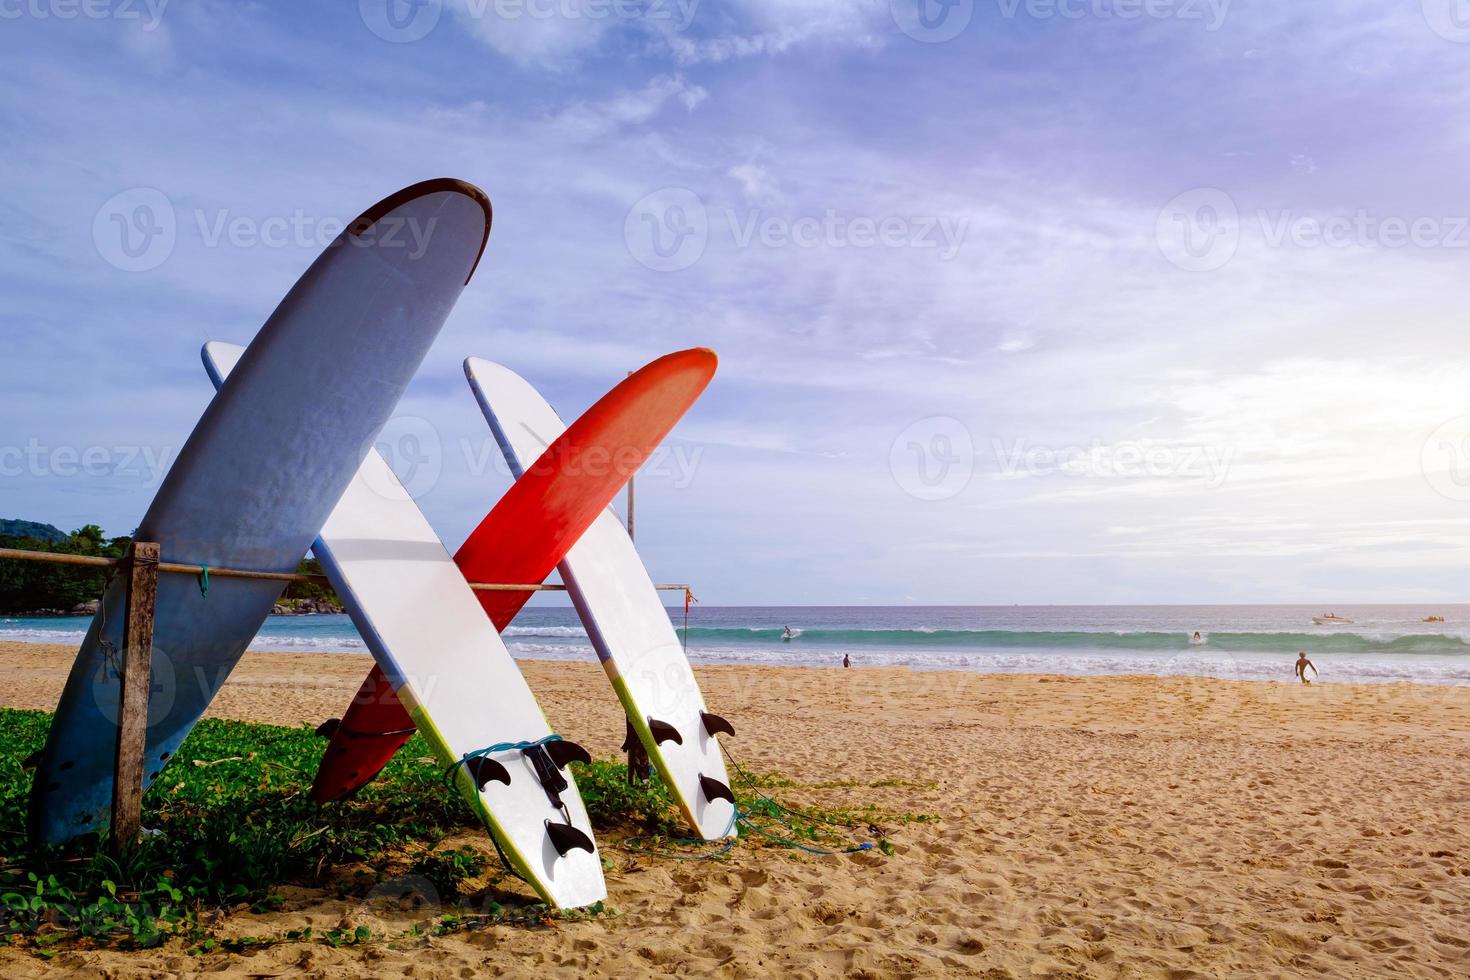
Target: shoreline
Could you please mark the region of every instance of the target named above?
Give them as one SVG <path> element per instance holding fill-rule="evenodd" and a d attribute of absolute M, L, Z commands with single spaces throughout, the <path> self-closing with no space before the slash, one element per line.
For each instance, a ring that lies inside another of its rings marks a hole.
<path fill-rule="evenodd" d="M 857 665 L 845 671 L 839 663 L 756 663 L 701 659 L 697 649 L 690 660 L 696 672 L 734 670 L 856 675 L 889 672 L 915 677 L 1001 678 L 1045 678 L 1059 680 L 1117 680 L 1206 682 L 1271 686 L 1303 687 L 1296 678 L 1224 677 L 1204 673 L 1096 672 L 1091 673 L 1036 670 L 986 670 L 883 663 Z M 365 670 L 372 666 L 372 653 L 365 648 L 351 650 L 250 647 L 240 661 L 243 667 L 264 663 L 262 658 L 302 658 L 288 661 L 304 676 L 319 672 L 323 663 L 350 662 Z M 63 682 L 77 651 L 74 645 L 28 640 L 0 640 L 0 669 L 19 656 L 32 671 L 63 662 L 59 676 Z M 1307 688 L 1363 688 L 1370 689 L 1408 687 L 1432 690 L 1470 690 L 1470 684 L 1462 682 L 1394 679 L 1333 679 L 1330 673 L 1314 678 Z M 584 656 L 542 656 L 517 654 L 512 643 L 512 657 L 524 668 L 540 665 L 600 666 L 589 648 Z M 1283 669 L 1289 669 L 1291 663 L 1283 658 Z M 5 707 L 4 696 L 0 694 L 0 707 Z"/>

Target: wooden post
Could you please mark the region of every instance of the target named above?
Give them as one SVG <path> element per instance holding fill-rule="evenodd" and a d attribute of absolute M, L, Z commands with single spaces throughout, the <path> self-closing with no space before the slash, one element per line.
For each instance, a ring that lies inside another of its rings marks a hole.
<path fill-rule="evenodd" d="M 151 660 L 160 553 L 158 543 L 133 542 L 126 561 L 127 595 L 121 668 L 118 723 L 113 792 L 111 830 L 114 849 L 123 852 L 136 844 L 140 830 L 144 767 L 151 683 Z"/>

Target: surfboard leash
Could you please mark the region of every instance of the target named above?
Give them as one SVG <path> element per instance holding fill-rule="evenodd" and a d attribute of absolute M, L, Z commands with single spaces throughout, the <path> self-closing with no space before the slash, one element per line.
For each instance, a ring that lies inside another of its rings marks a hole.
<path fill-rule="evenodd" d="M 785 814 L 805 820 L 850 830 L 854 825 L 835 821 L 790 809 L 760 791 L 754 779 L 729 752 L 724 743 L 719 741 L 721 751 L 734 768 L 748 791 L 758 797 L 776 811 L 770 814 L 771 818 L 795 832 L 794 824 L 780 814 Z M 755 822 L 753 818 L 758 815 L 753 808 L 743 809 L 737 806 L 734 819 L 741 826 L 773 841 L 817 856 L 828 856 L 872 850 L 875 845 L 871 842 L 862 842 L 842 849 L 828 849 L 812 847 L 787 836 L 772 833 Z M 870 825 L 870 830 L 878 830 L 874 825 Z"/>

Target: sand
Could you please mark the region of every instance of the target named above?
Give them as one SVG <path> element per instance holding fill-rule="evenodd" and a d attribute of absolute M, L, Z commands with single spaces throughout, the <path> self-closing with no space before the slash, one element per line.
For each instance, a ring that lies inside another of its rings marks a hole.
<path fill-rule="evenodd" d="M 281 975 L 303 969 L 321 976 L 620 976 L 653 974 L 1051 977 L 1470 976 L 1470 689 L 1405 685 L 1334 685 L 1329 660 L 1314 686 L 1182 678 L 1094 678 L 717 667 L 698 670 L 709 703 L 740 729 L 731 747 L 745 763 L 810 784 L 842 781 L 843 787 L 778 790 L 787 800 L 836 806 L 875 803 L 893 812 L 937 814 L 937 823 L 890 826 L 896 853 L 817 858 L 768 849 L 738 849 L 727 863 L 634 857 L 607 840 L 610 918 L 537 929 L 516 926 L 348 948 L 289 943 L 246 955 L 188 956 L 180 943 L 141 953 L 67 952 L 47 964 L 15 950 L 0 951 L 6 973 Z M 250 654 L 210 709 L 215 716 L 292 724 L 338 715 L 369 665 L 362 656 Z M 522 666 L 554 724 L 601 756 L 613 755 L 623 732 L 617 706 L 596 665 L 528 662 Z M 382 933 L 407 929 L 415 915 L 294 887 L 280 913 L 230 915 L 218 928 L 230 936 L 365 924 Z M 0 644 L 0 706 L 54 708 L 73 650 Z M 462 841 L 485 847 L 484 836 L 468 831 Z"/>

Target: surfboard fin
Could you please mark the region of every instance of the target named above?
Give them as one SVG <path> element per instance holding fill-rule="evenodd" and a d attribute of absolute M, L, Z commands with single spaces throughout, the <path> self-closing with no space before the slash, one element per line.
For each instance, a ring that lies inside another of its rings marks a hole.
<path fill-rule="evenodd" d="M 595 847 L 591 838 L 576 827 L 569 824 L 557 823 L 547 820 L 546 825 L 548 834 L 553 845 L 559 856 L 565 856 L 570 850 L 577 849 L 585 850 L 590 853 L 595 853 Z"/>
<path fill-rule="evenodd" d="M 466 769 L 475 781 L 477 790 L 483 790 L 484 786 L 491 782 L 501 782 L 507 785 L 511 784 L 511 777 L 504 765 L 496 761 L 485 757 L 480 756 L 471 759 L 464 763 Z"/>
<path fill-rule="evenodd" d="M 712 802 L 719 799 L 723 799 L 735 804 L 733 793 L 729 786 L 720 780 L 701 774 L 699 780 L 702 791 L 707 801 Z"/>
<path fill-rule="evenodd" d="M 522 752 L 531 763 L 537 778 L 553 806 L 560 808 L 562 804 L 560 794 L 569 788 L 569 784 L 548 752 L 548 745 L 558 743 L 535 744 Z"/>
<path fill-rule="evenodd" d="M 731 723 L 721 716 L 703 710 L 700 716 L 706 732 L 713 736 L 720 733 L 725 733 L 733 737 L 736 733 Z"/>
<path fill-rule="evenodd" d="M 683 745 L 683 739 L 677 730 L 672 724 L 649 717 L 647 722 L 656 745 L 661 745 L 668 741 L 672 741 L 676 744 Z"/>
<path fill-rule="evenodd" d="M 560 768 L 564 769 L 570 762 L 579 762 L 585 764 L 590 764 L 592 760 L 589 752 L 577 743 L 563 739 L 546 743 L 545 748 L 547 753 L 555 764 Z"/>
<path fill-rule="evenodd" d="M 315 730 L 316 735 L 329 739 L 333 737 L 341 725 L 341 719 L 337 718 L 329 718 L 320 724 Z"/>

